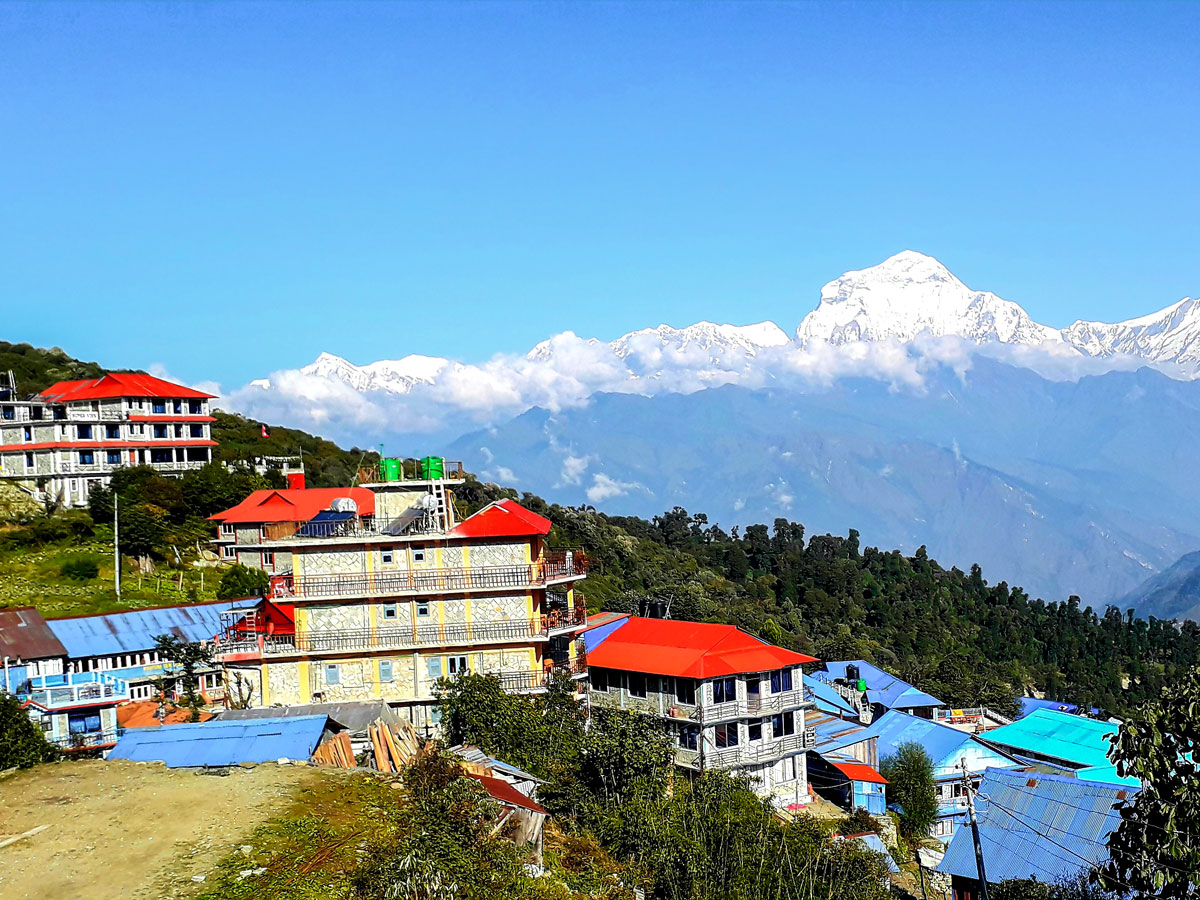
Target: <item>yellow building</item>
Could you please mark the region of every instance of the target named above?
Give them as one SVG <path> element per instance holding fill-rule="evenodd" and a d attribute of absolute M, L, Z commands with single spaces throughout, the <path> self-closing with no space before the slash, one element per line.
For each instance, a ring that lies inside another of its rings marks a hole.
<path fill-rule="evenodd" d="M 577 635 L 586 623 L 586 609 L 572 587 L 585 574 L 586 562 L 579 552 L 546 548 L 551 522 L 508 499 L 491 505 L 459 523 L 453 520 L 452 486 L 459 469 L 435 477 L 387 480 L 384 472 L 360 489 L 261 491 L 217 517 L 242 563 L 264 569 L 272 576 L 269 596 L 239 609 L 217 646 L 232 696 L 240 693 L 254 706 L 379 699 L 407 709 L 415 725 L 437 724 L 431 708 L 436 680 L 466 671 L 497 674 L 505 688 L 517 692 L 542 691 L 555 672 L 566 672 L 579 681 L 587 677 L 586 658 Z"/>

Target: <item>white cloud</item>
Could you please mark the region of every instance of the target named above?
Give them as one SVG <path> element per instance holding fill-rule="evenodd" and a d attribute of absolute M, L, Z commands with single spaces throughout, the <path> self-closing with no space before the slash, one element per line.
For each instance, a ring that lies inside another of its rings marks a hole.
<path fill-rule="evenodd" d="M 636 482 L 625 482 L 614 479 L 604 473 L 595 473 L 593 477 L 593 483 L 586 491 L 587 499 L 593 503 L 598 503 L 615 497 L 628 495 L 632 490 L 638 490 L 650 493 L 646 487 Z"/>
<path fill-rule="evenodd" d="M 563 460 L 559 480 L 560 485 L 579 485 L 589 464 L 589 458 L 569 454 Z"/>

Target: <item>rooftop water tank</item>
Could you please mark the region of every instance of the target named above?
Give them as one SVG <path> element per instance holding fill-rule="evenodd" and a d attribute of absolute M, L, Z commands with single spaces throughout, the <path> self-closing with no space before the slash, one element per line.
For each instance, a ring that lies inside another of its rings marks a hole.
<path fill-rule="evenodd" d="M 422 479 L 431 480 L 443 479 L 444 475 L 445 467 L 443 458 L 435 457 L 425 457 L 420 460 L 421 475 Z"/>
<path fill-rule="evenodd" d="M 402 461 L 396 458 L 384 458 L 380 460 L 380 470 L 381 480 L 385 482 L 401 481 Z"/>

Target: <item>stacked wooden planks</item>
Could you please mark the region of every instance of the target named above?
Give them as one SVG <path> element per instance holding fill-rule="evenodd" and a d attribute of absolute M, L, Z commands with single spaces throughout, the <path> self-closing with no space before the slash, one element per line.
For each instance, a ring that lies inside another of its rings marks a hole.
<path fill-rule="evenodd" d="M 341 732 L 318 746 L 312 756 L 312 761 L 319 765 L 326 765 L 350 769 L 357 765 L 349 736 L 346 732 Z"/>

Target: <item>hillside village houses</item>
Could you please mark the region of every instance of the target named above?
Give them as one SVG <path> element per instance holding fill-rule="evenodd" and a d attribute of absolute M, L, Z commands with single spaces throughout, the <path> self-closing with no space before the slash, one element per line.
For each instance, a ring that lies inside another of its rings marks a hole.
<path fill-rule="evenodd" d="M 580 552 L 549 548 L 550 521 L 509 500 L 494 503 L 460 522 L 454 517 L 453 484 L 463 476 L 461 465 L 430 457 L 409 475 L 400 461 L 386 459 L 360 473 L 361 487 L 315 492 L 300 487 L 256 492 L 236 507 L 214 516 L 226 541 L 224 555 L 270 575 L 269 595 L 233 612 L 216 648 L 229 677 L 248 686 L 255 705 L 292 704 L 380 698 L 404 708 L 414 725 L 431 729 L 438 724 L 433 691 L 438 679 L 467 671 L 497 674 L 504 688 L 518 692 L 545 691 L 549 678 L 560 671 L 580 683 L 587 678 L 587 659 L 577 635 L 586 622 L 585 608 L 573 585 L 586 575 L 586 560 Z"/>
<path fill-rule="evenodd" d="M 52 500 L 68 507 L 85 506 L 93 485 L 108 485 L 113 472 L 120 467 L 146 465 L 165 475 L 177 475 L 210 462 L 216 442 L 212 438 L 209 402 L 214 396 L 141 373 L 110 373 L 94 379 L 59 382 L 31 398 L 20 399 L 11 372 L 0 378 L 0 478 L 40 500 Z"/>

